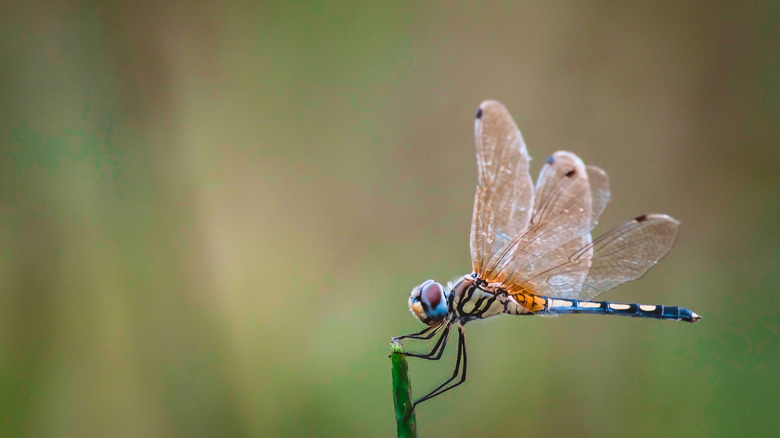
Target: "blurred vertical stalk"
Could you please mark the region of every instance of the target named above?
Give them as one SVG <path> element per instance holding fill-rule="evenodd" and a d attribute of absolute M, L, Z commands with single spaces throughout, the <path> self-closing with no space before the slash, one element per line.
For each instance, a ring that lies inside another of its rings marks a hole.
<path fill-rule="evenodd" d="M 393 395 L 398 437 L 417 437 L 415 414 L 411 411 L 413 410 L 412 391 L 406 358 L 403 352 L 403 347 L 399 341 L 394 340 L 391 345 L 392 355 L 391 353 Z"/>

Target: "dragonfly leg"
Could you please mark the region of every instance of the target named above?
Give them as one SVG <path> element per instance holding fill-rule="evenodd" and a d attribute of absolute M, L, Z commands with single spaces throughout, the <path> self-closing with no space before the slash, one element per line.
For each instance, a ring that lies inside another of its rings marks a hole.
<path fill-rule="evenodd" d="M 467 362 L 465 339 L 462 325 L 458 325 L 459 338 L 458 347 L 458 353 L 456 361 L 456 365 L 454 370 L 452 376 L 436 388 L 416 401 L 407 416 L 411 414 L 416 406 L 421 403 L 446 392 L 465 382 L 466 378 Z M 456 383 L 451 384 L 458 376 L 460 373 L 460 378 Z M 461 362 L 462 364 L 462 372 L 461 369 Z"/>
<path fill-rule="evenodd" d="M 393 338 L 393 341 L 407 339 L 416 339 L 425 340 L 429 339 L 434 336 L 438 331 L 445 324 L 440 324 L 436 326 L 430 326 L 419 332 L 414 334 L 400 336 L 400 337 Z"/>
<path fill-rule="evenodd" d="M 445 326 L 444 330 L 442 334 L 430 352 L 423 354 L 418 354 L 406 352 L 402 353 L 410 357 L 414 357 L 421 358 L 429 360 L 439 360 L 441 357 L 445 348 L 450 332 L 451 326 L 455 322 L 451 320 L 445 324 L 443 324 L 439 327 Z"/>

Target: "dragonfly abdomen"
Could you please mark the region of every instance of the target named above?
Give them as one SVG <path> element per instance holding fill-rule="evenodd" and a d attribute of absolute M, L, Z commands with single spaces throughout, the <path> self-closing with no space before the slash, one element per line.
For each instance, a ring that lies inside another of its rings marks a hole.
<path fill-rule="evenodd" d="M 614 303 L 599 301 L 587 301 L 571 299 L 562 299 L 546 297 L 547 303 L 546 310 L 537 313 L 558 314 L 597 314 L 618 315 L 635 317 L 695 322 L 702 318 L 690 309 L 674 306 Z"/>

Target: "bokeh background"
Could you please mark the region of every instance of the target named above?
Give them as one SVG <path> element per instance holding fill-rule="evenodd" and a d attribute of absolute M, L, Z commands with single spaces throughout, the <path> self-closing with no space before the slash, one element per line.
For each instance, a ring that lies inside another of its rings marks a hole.
<path fill-rule="evenodd" d="M 475 181 L 473 115 L 480 101 L 499 98 L 512 110 L 530 148 L 534 176 L 549 153 L 565 148 L 610 172 L 613 197 L 597 232 L 644 213 L 668 213 L 683 222 L 675 249 L 646 277 L 603 295 L 608 300 L 688 306 L 705 317 L 697 324 L 605 317 L 501 318 L 468 325 L 469 380 L 459 388 L 418 408 L 420 436 L 767 436 L 777 431 L 780 402 L 780 272 L 780 125 L 780 8 L 776 2 L 494 2 L 207 2 L 137 1 L 3 2 L 0 18 L 0 436 L 394 436 L 389 357 L 389 338 L 421 329 L 405 304 L 411 288 L 429 277 L 444 281 L 470 272 L 468 238 Z M 431 389 L 452 365 L 411 363 L 415 391 Z"/>

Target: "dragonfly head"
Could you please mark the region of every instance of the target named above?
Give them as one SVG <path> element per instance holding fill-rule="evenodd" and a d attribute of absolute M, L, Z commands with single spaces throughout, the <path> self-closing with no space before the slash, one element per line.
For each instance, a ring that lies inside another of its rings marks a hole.
<path fill-rule="evenodd" d="M 417 318 L 424 323 L 430 326 L 436 325 L 443 321 L 448 312 L 447 293 L 442 285 L 432 280 L 431 279 L 414 288 L 408 301 L 410 309 Z"/>

